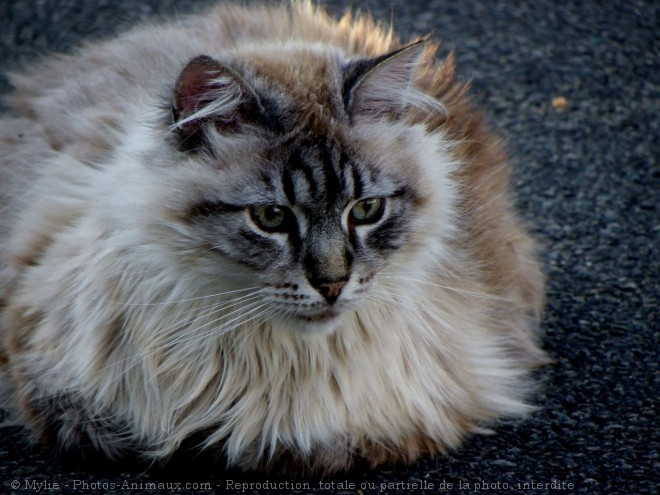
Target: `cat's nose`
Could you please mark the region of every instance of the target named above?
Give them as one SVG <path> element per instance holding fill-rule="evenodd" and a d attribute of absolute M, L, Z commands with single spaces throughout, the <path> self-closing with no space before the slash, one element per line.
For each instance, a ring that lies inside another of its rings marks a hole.
<path fill-rule="evenodd" d="M 316 288 L 321 295 L 326 299 L 327 303 L 331 305 L 335 303 L 339 296 L 343 288 L 347 284 L 347 279 L 341 279 L 343 280 L 331 281 L 311 280 L 312 285 Z"/>

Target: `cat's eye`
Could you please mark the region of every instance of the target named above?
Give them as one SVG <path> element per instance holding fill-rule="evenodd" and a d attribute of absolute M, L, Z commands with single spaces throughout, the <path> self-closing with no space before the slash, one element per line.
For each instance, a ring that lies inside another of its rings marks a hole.
<path fill-rule="evenodd" d="M 382 198 L 374 197 L 358 201 L 351 209 L 349 213 L 349 223 L 352 225 L 363 225 L 375 223 L 381 218 L 384 212 L 385 200 Z"/>
<path fill-rule="evenodd" d="M 250 208 L 250 214 L 253 221 L 259 228 L 267 232 L 282 232 L 287 230 L 290 228 L 292 217 L 292 213 L 287 207 L 276 205 L 263 205 Z"/>

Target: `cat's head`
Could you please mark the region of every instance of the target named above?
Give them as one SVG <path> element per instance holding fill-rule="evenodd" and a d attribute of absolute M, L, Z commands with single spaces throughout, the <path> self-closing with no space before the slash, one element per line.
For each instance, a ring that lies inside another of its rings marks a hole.
<path fill-rule="evenodd" d="M 191 60 L 179 76 L 172 101 L 172 133 L 182 167 L 195 168 L 198 172 L 186 206 L 185 218 L 187 237 L 201 239 L 210 256 L 202 256 L 205 270 L 234 287 L 253 288 L 259 298 L 251 300 L 253 316 L 261 314 L 275 325 L 313 331 L 333 329 L 345 317 L 378 295 L 374 287 L 385 274 L 400 273 L 412 277 L 442 254 L 444 238 L 450 230 L 453 189 L 449 175 L 453 167 L 439 130 L 428 132 L 418 114 L 441 111 L 439 103 L 415 89 L 412 82 L 424 48 L 422 42 L 379 57 L 352 59 L 324 47 L 283 47 L 221 62 L 204 55 Z M 417 116 L 414 124 L 409 117 L 413 111 Z"/>

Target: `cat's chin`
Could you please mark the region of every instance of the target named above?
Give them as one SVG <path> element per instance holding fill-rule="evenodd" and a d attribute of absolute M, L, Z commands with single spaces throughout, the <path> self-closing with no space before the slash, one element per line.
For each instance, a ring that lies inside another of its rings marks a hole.
<path fill-rule="evenodd" d="M 311 335 L 316 334 L 322 335 L 332 333 L 339 325 L 342 319 L 343 312 L 329 311 L 321 314 L 310 316 L 295 316 L 288 319 L 283 323 L 273 323 L 273 329 L 280 331 L 285 331 Z"/>

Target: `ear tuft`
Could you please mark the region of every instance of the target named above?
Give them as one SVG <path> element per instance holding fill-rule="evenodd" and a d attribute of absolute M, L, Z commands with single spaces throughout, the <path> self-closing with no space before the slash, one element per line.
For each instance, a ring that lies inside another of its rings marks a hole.
<path fill-rule="evenodd" d="M 373 59 L 360 59 L 349 62 L 345 70 L 343 95 L 345 107 L 350 116 L 363 116 L 375 118 L 391 115 L 399 115 L 407 106 L 441 108 L 441 104 L 431 96 L 423 94 L 413 88 L 412 81 L 423 52 L 425 48 L 425 39 L 392 52 Z"/>
<path fill-rule="evenodd" d="M 258 96 L 240 74 L 230 67 L 215 60 L 208 56 L 202 55 L 193 59 L 185 66 L 176 82 L 173 94 L 172 108 L 174 123 L 172 128 L 182 134 L 182 142 L 197 147 L 203 134 L 205 124 L 211 122 L 218 130 L 226 132 L 237 129 L 240 120 L 247 111 L 260 108 Z"/>

